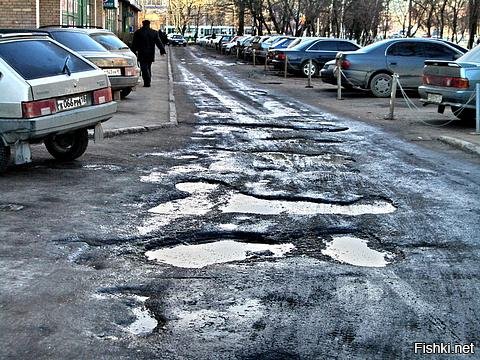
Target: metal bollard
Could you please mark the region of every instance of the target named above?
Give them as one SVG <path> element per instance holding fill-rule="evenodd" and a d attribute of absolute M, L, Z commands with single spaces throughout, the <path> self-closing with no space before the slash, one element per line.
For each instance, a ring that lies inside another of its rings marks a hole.
<path fill-rule="evenodd" d="M 267 70 L 267 53 L 265 56 L 264 69 L 265 74 Z"/>
<path fill-rule="evenodd" d="M 239 48 L 237 45 L 236 49 L 236 53 L 237 55 L 236 56 L 238 61 L 239 57 Z"/>
<path fill-rule="evenodd" d="M 480 83 L 477 83 L 476 86 L 476 134 L 480 134 Z"/>
<path fill-rule="evenodd" d="M 311 84 L 311 77 L 312 61 L 313 60 L 309 59 L 309 67 L 308 76 L 308 80 L 306 88 L 313 88 L 313 86 Z"/>
<path fill-rule="evenodd" d="M 336 71 L 335 69 L 337 76 L 337 100 L 342 100 L 342 93 L 341 76 L 342 78 L 341 67 L 342 60 L 341 56 L 337 56 L 336 59 Z"/>
<path fill-rule="evenodd" d="M 397 87 L 397 82 L 399 77 L 398 74 L 394 73 L 392 76 L 391 99 L 390 97 L 390 112 L 388 116 L 384 118 L 387 120 L 394 120 L 394 112 L 396 95 Z"/>
<path fill-rule="evenodd" d="M 285 55 L 285 59 L 284 74 L 284 78 L 287 78 L 287 73 L 288 61 L 288 57 L 289 56 Z"/>
<path fill-rule="evenodd" d="M 253 60 L 253 66 L 257 65 L 256 64 L 256 50 L 254 49 L 252 50 Z"/>

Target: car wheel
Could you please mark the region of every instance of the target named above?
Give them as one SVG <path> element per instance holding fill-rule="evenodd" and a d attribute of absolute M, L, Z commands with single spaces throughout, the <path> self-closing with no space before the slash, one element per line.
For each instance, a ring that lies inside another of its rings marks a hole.
<path fill-rule="evenodd" d="M 459 107 L 452 106 L 451 109 L 452 113 L 459 119 L 463 121 L 474 121 L 476 117 L 476 112 L 474 109 L 464 108 L 463 109 Z"/>
<path fill-rule="evenodd" d="M 125 88 L 120 91 L 120 95 L 121 99 L 124 99 L 125 98 L 131 93 L 132 89 L 133 88 Z"/>
<path fill-rule="evenodd" d="M 88 144 L 88 134 L 87 129 L 81 129 L 73 132 L 57 135 L 50 136 L 44 140 L 45 147 L 51 155 L 58 160 L 63 161 L 70 161 L 76 159 L 82 155 L 86 151 Z"/>
<path fill-rule="evenodd" d="M 3 144 L 3 143 L 0 139 L 0 173 L 4 172 L 8 165 L 10 160 L 10 147 Z"/>
<path fill-rule="evenodd" d="M 386 73 L 381 73 L 374 75 L 370 82 L 370 89 L 374 96 L 382 98 L 389 97 L 391 94 L 392 76 Z"/>
<path fill-rule="evenodd" d="M 309 61 L 305 61 L 301 66 L 303 76 L 309 77 L 308 76 L 310 72 L 312 77 L 316 75 L 317 73 L 317 66 L 315 62 L 312 62 L 310 67 Z"/>

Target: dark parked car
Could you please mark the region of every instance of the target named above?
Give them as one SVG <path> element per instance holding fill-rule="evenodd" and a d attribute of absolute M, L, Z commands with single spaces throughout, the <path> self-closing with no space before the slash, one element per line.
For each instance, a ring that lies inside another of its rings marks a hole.
<path fill-rule="evenodd" d="M 425 60 L 431 59 L 446 60 L 455 60 L 464 54 L 461 51 L 442 41 L 433 39 L 399 38 L 379 41 L 356 51 L 343 53 L 341 68 L 344 75 L 341 82 L 353 86 L 368 89 L 377 97 L 389 97 L 391 92 L 392 78 L 393 73 L 398 74 L 401 85 L 405 88 L 417 88 L 422 82 L 422 74 Z M 329 80 L 325 72 L 322 79 Z M 329 63 L 329 67 L 333 64 Z"/>
<path fill-rule="evenodd" d="M 285 49 L 297 39 L 297 38 L 290 36 L 281 39 L 272 44 L 269 48 L 267 54 L 268 62 L 271 62 L 273 59 L 275 51 Z"/>
<path fill-rule="evenodd" d="M 455 61 L 444 61 L 430 60 L 426 61 L 423 74 L 423 84 L 419 88 L 419 93 L 421 97 L 421 101 L 427 104 L 433 104 L 438 106 L 440 112 L 443 112 L 446 106 L 450 106 L 454 115 L 463 120 L 475 120 L 476 99 L 475 90 L 477 84 L 480 83 L 480 45 L 473 49 Z"/>
<path fill-rule="evenodd" d="M 361 48 L 351 41 L 342 39 L 322 38 L 312 38 L 314 39 L 304 41 L 294 47 L 276 51 L 273 58 L 272 63 L 275 67 L 282 69 L 285 63 L 285 59 L 287 56 L 287 69 L 289 72 L 300 73 L 305 76 L 318 74 L 320 68 L 322 68 L 326 62 L 334 59 L 337 53 L 341 51 L 353 51 Z M 313 60 L 310 67 L 309 60 Z"/>
<path fill-rule="evenodd" d="M 116 103 L 112 101 L 112 95 L 108 78 L 104 72 L 92 63 L 45 34 L 4 34 L 0 34 L 0 173 L 7 167 L 13 149 L 16 164 L 26 163 L 30 161 L 30 143 L 43 142 L 51 155 L 62 162 L 79 158 L 85 151 L 88 145 L 88 136 L 87 129 L 95 129 L 95 133 L 101 132 L 101 123 L 112 117 L 116 110 Z"/>

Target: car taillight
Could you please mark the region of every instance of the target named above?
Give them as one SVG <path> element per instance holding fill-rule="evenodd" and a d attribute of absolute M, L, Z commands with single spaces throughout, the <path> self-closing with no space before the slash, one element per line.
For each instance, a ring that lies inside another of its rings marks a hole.
<path fill-rule="evenodd" d="M 432 75 L 423 75 L 423 83 L 428 85 L 432 85 L 465 89 L 469 88 L 469 80 L 465 78 L 453 77 L 442 76 Z"/>
<path fill-rule="evenodd" d="M 350 68 L 351 64 L 351 62 L 347 60 L 342 60 L 341 65 L 341 69 L 345 69 L 345 70 Z"/>
<path fill-rule="evenodd" d="M 277 54 L 276 57 L 278 60 L 285 60 L 285 56 L 286 58 L 285 54 L 281 53 L 279 54 Z"/>
<path fill-rule="evenodd" d="M 112 100 L 112 93 L 110 87 L 106 88 L 104 88 L 93 92 L 93 101 L 94 105 L 97 105 L 109 102 L 113 101 Z"/>
<path fill-rule="evenodd" d="M 48 100 L 43 100 L 27 102 L 22 102 L 22 108 L 23 118 L 31 118 L 48 115 L 52 114 L 57 112 L 57 108 L 56 103 L 54 99 L 50 99 Z"/>
<path fill-rule="evenodd" d="M 126 67 L 125 70 L 125 76 L 138 76 L 138 68 L 134 67 Z"/>

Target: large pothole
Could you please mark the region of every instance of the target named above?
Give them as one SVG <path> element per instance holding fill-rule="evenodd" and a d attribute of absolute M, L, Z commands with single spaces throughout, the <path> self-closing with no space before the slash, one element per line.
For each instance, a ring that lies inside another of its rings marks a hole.
<path fill-rule="evenodd" d="M 147 251 L 146 255 L 148 259 L 172 266 L 186 268 L 202 268 L 210 265 L 242 261 L 251 258 L 279 258 L 292 251 L 296 247 L 290 243 L 273 245 L 275 244 L 249 243 L 239 242 L 232 240 L 220 240 L 218 241 L 193 245 L 179 245 L 174 247 L 156 250 Z"/>

